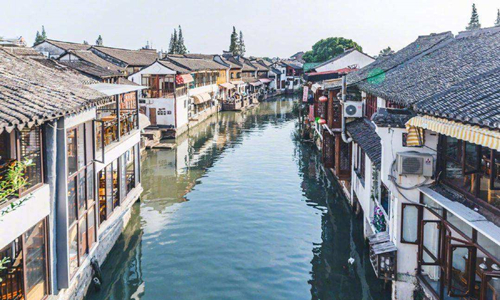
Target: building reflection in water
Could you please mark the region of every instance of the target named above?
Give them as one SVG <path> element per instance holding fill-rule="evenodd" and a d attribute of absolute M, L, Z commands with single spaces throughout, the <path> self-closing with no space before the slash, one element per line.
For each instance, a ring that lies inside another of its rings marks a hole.
<path fill-rule="evenodd" d="M 160 150 L 148 151 L 142 163 L 142 183 L 144 191 L 140 204 L 136 204 L 129 224 L 103 265 L 104 285 L 100 293 L 89 293 L 87 299 L 139 299 L 146 294 L 148 282 L 144 280 L 141 270 L 141 256 L 144 249 L 148 249 L 148 242 L 169 243 L 168 239 L 160 238 L 165 227 L 176 217 L 175 213 L 189 198 L 189 194 L 209 173 L 211 169 L 221 158 L 234 152 L 252 133 L 260 131 L 270 125 L 276 128 L 290 124 L 293 101 L 273 101 L 244 112 L 226 112 L 210 118 L 178 139 L 176 148 L 172 150 Z M 360 222 L 353 217 L 346 202 L 341 196 L 338 188 L 332 185 L 323 171 L 318 156 L 311 146 L 295 142 L 294 157 L 302 180 L 301 185 L 306 205 L 314 208 L 321 217 L 321 239 L 313 245 L 309 284 L 312 299 L 388 299 L 388 292 L 382 289 L 381 283 L 374 278 L 361 234 L 362 230 Z M 352 256 L 355 260 L 355 265 L 350 265 L 346 262 Z M 183 272 L 174 270 L 163 270 L 163 272 Z"/>

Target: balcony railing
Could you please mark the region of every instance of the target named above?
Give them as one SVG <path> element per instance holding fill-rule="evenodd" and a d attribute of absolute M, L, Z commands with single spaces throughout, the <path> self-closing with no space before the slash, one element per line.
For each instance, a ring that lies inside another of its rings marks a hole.
<path fill-rule="evenodd" d="M 184 84 L 180 87 L 176 88 L 174 93 L 174 90 L 153 89 L 146 89 L 142 90 L 142 98 L 174 98 L 175 96 L 179 97 L 187 94 L 187 88 Z"/>
<path fill-rule="evenodd" d="M 102 147 L 106 148 L 109 145 L 119 140 L 120 138 L 130 134 L 133 130 L 138 129 L 138 115 L 136 109 L 121 109 L 117 118 L 116 110 L 113 109 L 109 110 L 108 108 L 106 116 L 101 116 L 96 127 L 96 147 L 98 150 L 102 150 Z"/>

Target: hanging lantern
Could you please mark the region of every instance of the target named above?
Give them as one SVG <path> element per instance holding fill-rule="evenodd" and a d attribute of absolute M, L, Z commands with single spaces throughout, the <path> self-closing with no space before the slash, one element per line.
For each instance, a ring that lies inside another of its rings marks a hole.
<path fill-rule="evenodd" d="M 326 120 L 322 118 L 321 117 L 318 121 L 318 125 L 319 124 L 321 125 L 326 124 Z"/>
<path fill-rule="evenodd" d="M 328 101 L 328 98 L 325 96 L 321 96 L 319 99 L 320 102 L 324 102 L 323 103 Z"/>

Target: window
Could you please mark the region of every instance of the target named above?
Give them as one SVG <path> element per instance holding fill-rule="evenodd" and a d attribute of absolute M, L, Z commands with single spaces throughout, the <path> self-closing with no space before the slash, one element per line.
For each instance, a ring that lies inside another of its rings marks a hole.
<path fill-rule="evenodd" d="M 358 176 L 361 180 L 364 186 L 365 174 L 365 153 L 363 149 L 358 144 L 357 149 L 356 171 L 356 172 Z"/>
<path fill-rule="evenodd" d="M 451 137 L 441 136 L 440 141 L 441 145 L 440 150 L 440 168 L 443 170 L 444 180 L 450 186 L 472 198 L 480 199 L 484 203 L 488 203 L 497 209 L 500 209 L 500 179 L 498 170 L 500 162 L 500 154 L 494 150 Z"/>
<path fill-rule="evenodd" d="M 366 97 L 365 112 L 365 116 L 369 119 L 371 119 L 372 115 L 377 112 L 377 97 L 373 95 L 369 94 L 367 94 Z"/>
<path fill-rule="evenodd" d="M 0 259 L 7 257 L 10 261 L 4 265 L 5 269 L 0 270 L 0 293 L 1 299 L 10 300 L 21 299 L 40 300 L 46 297 L 48 293 L 47 258 L 47 233 L 45 220 L 43 220 L 16 239 L 0 250 Z"/>
<path fill-rule="evenodd" d="M 21 197 L 25 195 L 43 184 L 42 151 L 42 144 L 40 127 L 34 127 L 30 128 L 25 128 L 20 131 L 14 131 L 10 133 L 3 131 L 0 135 L 0 182 L 7 173 L 10 167 L 17 161 L 25 161 L 30 160 L 33 165 L 28 166 L 24 172 L 24 176 L 26 179 L 26 184 L 22 189 L 18 191 L 18 195 L 14 195 L 13 197 L 17 196 Z"/>
<path fill-rule="evenodd" d="M 380 203 L 382 207 L 386 213 L 389 219 L 390 217 L 390 193 L 387 187 L 382 182 L 381 187 L 381 192 Z"/>
<path fill-rule="evenodd" d="M 126 152 L 118 159 L 111 163 L 98 173 L 99 183 L 99 222 L 102 223 L 109 218 L 115 209 L 125 200 L 129 193 L 136 185 L 136 175 L 138 171 L 136 168 L 136 148 L 135 146 Z"/>
<path fill-rule="evenodd" d="M 72 278 L 84 261 L 95 242 L 95 226 L 89 229 L 88 224 L 95 224 L 95 207 L 96 203 L 95 198 L 95 190 L 93 156 L 93 127 L 92 122 L 87 122 L 71 129 L 67 130 L 67 138 L 68 188 L 67 192 L 68 214 L 68 232 L 69 262 L 70 276 Z M 88 239 L 91 236 L 93 240 Z"/>
<path fill-rule="evenodd" d="M 419 216 L 421 208 L 419 205 L 414 204 L 402 203 L 402 210 L 401 233 L 401 242 L 404 243 L 417 244 L 419 240 L 419 233 L 420 229 L 419 222 L 420 219 Z"/>

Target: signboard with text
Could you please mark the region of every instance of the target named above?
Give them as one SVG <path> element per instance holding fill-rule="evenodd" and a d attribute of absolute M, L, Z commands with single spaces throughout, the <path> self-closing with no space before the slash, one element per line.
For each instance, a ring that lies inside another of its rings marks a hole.
<path fill-rule="evenodd" d="M 302 100 L 304 103 L 308 101 L 308 91 L 309 87 L 308 86 L 304 86 L 303 89 L 303 98 Z"/>

